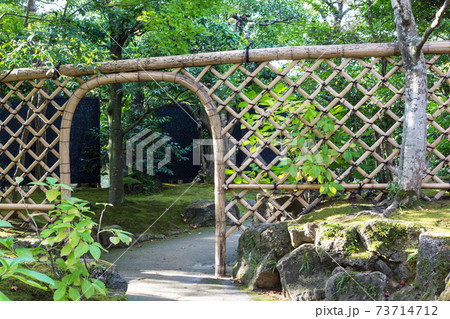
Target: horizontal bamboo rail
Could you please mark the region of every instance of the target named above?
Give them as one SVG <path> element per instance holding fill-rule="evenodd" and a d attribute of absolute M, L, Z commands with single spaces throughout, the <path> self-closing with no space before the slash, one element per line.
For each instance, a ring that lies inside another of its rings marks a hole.
<path fill-rule="evenodd" d="M 209 53 L 205 53 L 136 59 L 102 62 L 93 66 L 68 64 L 60 66 L 58 70 L 60 75 L 73 76 L 94 75 L 97 71 L 103 74 L 151 70 L 160 70 L 170 68 L 176 68 L 254 62 L 260 62 L 274 60 L 286 60 L 332 58 L 360 58 L 376 56 L 380 57 L 399 56 L 400 52 L 396 43 L 376 43 L 371 44 L 324 45 L 316 46 L 305 46 L 259 49 L 226 51 Z M 0 72 L 0 82 L 4 82 L 48 78 L 52 78 L 55 74 L 55 70 L 48 67 L 39 67 L 35 68 L 22 68 Z M 426 43 L 423 48 L 424 54 L 450 54 L 450 41 L 435 41 Z"/>
<path fill-rule="evenodd" d="M 0 210 L 19 210 L 40 211 L 48 211 L 53 210 L 55 209 L 55 205 L 43 204 L 25 204 L 21 203 L 17 204 L 1 204 L 0 202 Z"/>
<path fill-rule="evenodd" d="M 323 185 L 317 184 L 282 184 L 278 185 L 268 184 L 231 184 L 223 187 L 227 189 L 242 189 L 253 190 L 262 189 L 271 190 L 275 189 L 284 190 L 302 190 L 319 189 Z M 369 189 L 381 190 L 385 190 L 388 185 L 384 183 L 374 184 L 365 184 L 361 185 L 357 184 L 348 184 L 342 183 L 341 186 L 348 190 Z M 450 183 L 423 183 L 421 189 L 450 189 Z"/>

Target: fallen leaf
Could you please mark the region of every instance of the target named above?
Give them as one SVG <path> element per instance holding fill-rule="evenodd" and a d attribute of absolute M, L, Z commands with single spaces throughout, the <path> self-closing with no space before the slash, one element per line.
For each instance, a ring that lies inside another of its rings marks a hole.
<path fill-rule="evenodd" d="M 184 245 L 183 247 L 182 245 L 181 249 L 185 249 Z"/>
<path fill-rule="evenodd" d="M 402 280 L 398 283 L 403 286 L 404 284 L 405 286 L 405 281 L 403 280 Z"/>
<path fill-rule="evenodd" d="M 386 291 L 385 294 L 386 297 L 390 297 L 390 292 L 388 291 Z"/>
<path fill-rule="evenodd" d="M 18 287 L 16 286 L 11 286 L 10 289 L 12 291 L 18 291 Z"/>

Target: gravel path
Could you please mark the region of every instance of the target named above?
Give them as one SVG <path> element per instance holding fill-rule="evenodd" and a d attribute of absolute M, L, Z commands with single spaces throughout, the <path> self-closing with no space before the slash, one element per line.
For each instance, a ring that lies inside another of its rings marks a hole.
<path fill-rule="evenodd" d="M 205 301 L 209 300 L 226 301 L 252 301 L 249 295 L 238 290 L 229 278 L 214 278 L 214 229 L 209 228 L 196 231 L 192 233 L 157 241 L 140 243 L 140 247 L 134 246 L 121 257 L 126 249 L 114 249 L 102 258 L 117 265 L 119 272 L 129 283 L 127 294 L 130 300 L 145 300 L 150 301 L 161 300 L 190 300 Z M 227 270 L 229 273 L 236 260 L 236 249 L 241 231 L 235 231 L 227 240 Z"/>

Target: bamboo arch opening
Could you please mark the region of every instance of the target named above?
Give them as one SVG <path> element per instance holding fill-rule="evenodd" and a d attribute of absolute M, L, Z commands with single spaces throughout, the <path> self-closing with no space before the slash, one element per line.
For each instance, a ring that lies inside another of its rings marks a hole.
<path fill-rule="evenodd" d="M 150 71 L 135 72 L 111 74 L 91 79 L 79 86 L 68 101 L 62 118 L 60 136 L 60 155 L 61 159 L 60 170 L 61 183 L 70 185 L 70 132 L 73 115 L 81 99 L 90 91 L 102 85 L 117 83 L 144 82 L 169 82 L 181 85 L 195 93 L 203 105 L 210 121 L 213 141 L 214 161 L 215 216 L 216 217 L 215 264 L 216 277 L 222 277 L 226 275 L 226 225 L 225 202 L 225 190 L 223 186 L 225 179 L 224 146 L 224 142 L 221 136 L 221 125 L 220 118 L 214 103 L 204 85 L 184 75 L 175 73 Z M 65 194 L 70 196 L 70 191 L 64 190 Z"/>

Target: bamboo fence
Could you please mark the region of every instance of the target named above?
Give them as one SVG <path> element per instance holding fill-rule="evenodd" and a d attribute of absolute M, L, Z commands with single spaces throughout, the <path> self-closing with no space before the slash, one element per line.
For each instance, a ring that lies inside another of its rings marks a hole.
<path fill-rule="evenodd" d="M 39 185 L 19 186 L 14 178 L 21 177 L 29 181 L 43 181 L 51 175 L 65 184 L 70 184 L 70 129 L 73 115 L 80 100 L 101 85 L 130 82 L 168 82 L 181 85 L 193 92 L 204 106 L 211 123 L 215 166 L 216 240 L 216 275 L 225 275 L 225 256 L 226 238 L 238 228 L 245 229 L 244 222 L 251 217 L 260 222 L 269 223 L 285 218 L 294 218 L 307 211 L 316 203 L 318 190 L 321 186 L 317 181 L 303 181 L 293 184 L 288 181 L 289 176 L 273 173 L 276 167 L 288 154 L 290 147 L 280 147 L 276 140 L 293 140 L 291 126 L 296 120 L 301 123 L 300 135 L 314 137 L 315 144 L 304 150 L 305 154 L 312 155 L 325 145 L 336 153 L 324 167 L 346 191 L 346 197 L 370 195 L 378 202 L 385 197 L 389 186 L 387 178 L 397 175 L 396 163 L 400 154 L 402 121 L 403 69 L 397 44 L 361 44 L 306 47 L 290 47 L 234 51 L 104 62 L 89 66 L 62 65 L 57 68 L 44 67 L 17 69 L 0 72 L 0 115 L 5 112 L 0 123 L 0 132 L 9 138 L 1 141 L 0 162 L 7 163 L 0 168 L 0 219 L 6 220 L 16 215 L 30 224 L 30 212 L 53 210 L 45 199 L 39 202 L 31 195 L 39 189 L 45 192 L 45 187 Z M 429 78 L 429 93 L 428 134 L 433 136 L 427 148 L 429 162 L 423 180 L 422 189 L 437 189 L 432 199 L 439 199 L 450 187 L 442 178 L 442 173 L 449 169 L 450 65 L 449 59 L 450 41 L 427 42 L 422 51 L 426 55 Z M 298 101 L 295 110 L 285 115 L 283 123 L 274 116 L 291 101 Z M 238 219 L 230 213 L 231 208 L 239 203 L 248 211 Z M 324 119 L 333 122 L 333 128 L 325 133 L 320 131 L 317 124 Z M 306 105 L 314 107 L 315 118 L 307 120 L 304 113 Z M 64 95 L 69 100 L 63 105 L 58 105 L 53 99 Z M 249 149 L 247 145 L 252 138 L 258 140 L 260 147 Z M 250 85 L 259 89 L 255 97 L 247 94 Z M 261 129 L 269 124 L 272 128 L 271 134 L 261 133 Z M 263 152 L 270 152 L 273 156 L 269 163 L 265 162 Z M 298 203 L 304 208 L 299 211 L 290 211 L 291 206 Z M 238 126 L 242 128 L 242 137 L 237 138 L 234 132 Z M 225 199 L 226 192 L 230 192 L 235 198 L 227 203 Z M 237 152 L 245 157 L 239 164 L 235 159 Z M 258 115 L 258 120 L 248 121 L 249 114 Z M 227 229 L 226 218 L 231 219 L 235 224 Z M 247 199 L 256 192 L 258 196 L 255 202 Z M 275 88 L 281 84 L 285 89 L 280 92 Z M 284 201 L 276 200 L 280 195 L 286 195 Z M 266 106 L 267 97 L 275 102 Z M 358 156 L 348 157 L 349 152 L 355 152 Z M 49 223 L 53 220 L 44 214 Z M 270 215 L 265 214 L 269 206 Z"/>

